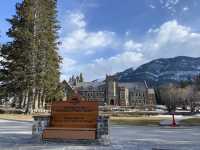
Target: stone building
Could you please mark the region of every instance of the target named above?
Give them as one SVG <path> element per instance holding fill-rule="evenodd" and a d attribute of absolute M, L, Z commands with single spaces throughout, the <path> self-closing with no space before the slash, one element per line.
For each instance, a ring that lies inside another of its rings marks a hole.
<path fill-rule="evenodd" d="M 105 96 L 106 94 L 105 100 L 107 104 L 113 105 L 117 105 L 119 104 L 118 99 L 118 93 L 119 95 L 118 90 L 118 83 L 114 77 L 110 76 L 106 76 L 105 85 Z"/>
<path fill-rule="evenodd" d="M 153 88 L 148 88 L 146 82 L 120 82 L 112 76 L 106 76 L 106 79 L 102 81 L 84 82 L 80 83 L 73 87 L 74 90 L 81 96 L 86 100 L 93 100 L 98 101 L 100 105 L 107 105 L 128 106 L 135 106 L 154 105 L 156 102 L 155 92 Z"/>
<path fill-rule="evenodd" d="M 105 101 L 105 86 L 103 82 L 82 82 L 78 84 L 74 87 L 73 88 L 76 92 L 78 94 L 86 100 L 90 101 L 93 100 L 98 101 L 100 105 L 104 105 Z"/>
<path fill-rule="evenodd" d="M 125 87 L 121 87 L 117 88 L 119 89 L 119 100 L 118 104 L 121 106 L 129 106 L 130 105 L 129 100 L 129 89 Z"/>
<path fill-rule="evenodd" d="M 71 98 L 74 94 L 74 92 L 71 86 L 70 87 L 70 83 L 69 85 L 68 82 L 64 80 L 61 84 L 64 95 L 63 101 L 64 99 L 64 101 Z"/>

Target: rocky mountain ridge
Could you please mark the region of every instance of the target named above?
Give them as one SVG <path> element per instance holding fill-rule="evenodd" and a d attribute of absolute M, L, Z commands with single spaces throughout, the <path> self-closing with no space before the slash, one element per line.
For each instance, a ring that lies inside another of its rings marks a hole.
<path fill-rule="evenodd" d="M 154 60 L 148 63 L 144 64 L 140 66 L 136 69 L 130 68 L 122 72 L 115 74 L 115 75 L 119 81 L 124 82 L 146 81 L 149 83 L 153 84 L 157 84 L 157 85 L 170 82 L 178 82 L 182 81 L 191 80 L 197 75 L 200 74 L 200 58 L 196 58 L 184 56 L 177 56 L 179 57 L 169 58 L 163 58 Z"/>

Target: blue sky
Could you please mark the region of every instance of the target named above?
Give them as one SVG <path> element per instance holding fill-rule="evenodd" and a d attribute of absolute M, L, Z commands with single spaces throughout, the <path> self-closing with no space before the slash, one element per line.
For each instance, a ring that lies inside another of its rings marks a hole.
<path fill-rule="evenodd" d="M 59 40 L 63 43 L 59 48 L 59 52 L 63 59 L 63 64 L 61 65 L 62 79 L 67 79 L 73 74 L 83 73 L 86 80 L 92 80 L 98 78 L 103 78 L 107 74 L 111 74 L 122 71 L 131 67 L 135 69 L 142 64 L 157 58 L 165 58 L 183 55 L 186 56 L 200 57 L 200 13 L 199 15 L 200 4 L 200 0 L 58 0 L 58 19 L 62 28 L 61 27 Z M 8 41 L 8 39 L 5 34 L 9 27 L 9 24 L 4 20 L 15 14 L 15 2 L 21 2 L 21 0 L 5 0 L 1 2 L 0 9 L 0 42 L 2 43 Z"/>

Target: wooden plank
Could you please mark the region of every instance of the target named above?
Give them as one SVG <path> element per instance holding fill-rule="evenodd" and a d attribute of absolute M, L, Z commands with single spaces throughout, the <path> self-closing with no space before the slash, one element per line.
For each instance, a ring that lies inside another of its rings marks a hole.
<path fill-rule="evenodd" d="M 59 102 L 53 103 L 52 108 L 52 114 L 59 113 L 73 113 L 71 114 L 81 113 L 79 114 L 83 113 L 87 114 L 88 113 L 93 113 L 97 115 L 98 115 L 98 106 L 97 102 L 85 102 L 73 103 L 69 101 L 70 102 Z"/>
<path fill-rule="evenodd" d="M 56 127 L 49 127 L 45 129 L 48 130 L 75 130 L 75 131 L 79 130 L 82 131 L 80 130 L 84 131 L 88 131 L 86 130 L 91 131 L 96 131 L 96 128 L 66 128 L 58 127 L 60 128 Z"/>
<path fill-rule="evenodd" d="M 90 102 L 86 101 L 60 101 L 62 102 L 57 102 L 52 104 L 52 111 L 50 124 L 52 127 L 56 127 L 75 128 L 96 128 L 97 124 L 98 110 L 98 106 L 97 102 L 91 101 Z"/>
<path fill-rule="evenodd" d="M 97 118 L 98 114 L 94 113 L 53 113 L 52 116 L 53 120 L 55 117 L 55 119 L 60 120 L 75 119 L 75 118 L 78 119 L 82 119 L 93 120 Z"/>
<path fill-rule="evenodd" d="M 98 112 L 98 103 L 94 101 L 89 101 L 91 102 L 85 101 L 81 101 L 78 99 L 72 99 L 74 100 L 56 102 L 52 104 L 51 109 L 51 111 L 50 128 L 45 129 L 43 133 L 43 139 L 64 139 L 68 140 L 68 139 L 72 140 L 85 139 L 95 139 L 96 137 L 97 122 Z"/>
<path fill-rule="evenodd" d="M 49 126 L 59 127 L 74 128 L 79 128 L 77 127 L 84 128 L 91 128 L 96 127 L 97 124 L 96 121 L 92 120 L 82 120 L 84 119 L 80 120 L 75 120 L 77 119 L 73 120 L 69 119 L 71 120 L 60 120 L 52 119 L 51 121 L 51 125 Z"/>
<path fill-rule="evenodd" d="M 58 129 L 54 130 L 50 130 L 46 129 L 43 133 L 43 139 L 55 139 L 70 140 L 83 140 L 87 139 L 87 140 L 89 139 L 94 140 L 96 137 L 96 131 L 86 130 L 85 131 L 81 130 L 56 130 Z"/>
<path fill-rule="evenodd" d="M 95 124 L 84 124 L 86 123 L 82 124 L 69 124 L 67 125 L 63 123 L 56 123 L 51 126 L 52 127 L 58 127 L 69 128 L 67 127 L 73 128 L 71 127 L 76 128 L 96 128 L 97 125 Z"/>

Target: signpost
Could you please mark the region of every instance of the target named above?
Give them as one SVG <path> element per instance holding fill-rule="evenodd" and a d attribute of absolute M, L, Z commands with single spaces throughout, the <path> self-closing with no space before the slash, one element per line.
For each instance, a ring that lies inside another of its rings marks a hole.
<path fill-rule="evenodd" d="M 173 111 L 172 116 L 172 125 L 170 126 L 175 127 L 176 127 L 175 115 L 174 117 L 175 113 Z"/>
<path fill-rule="evenodd" d="M 97 122 L 98 112 L 98 106 L 97 102 L 93 101 L 82 101 L 77 97 L 67 101 L 62 101 L 53 103 L 51 109 L 51 113 L 50 124 L 48 128 L 44 130 L 43 135 L 43 139 L 67 139 L 72 140 L 77 139 L 96 139 Z"/>

